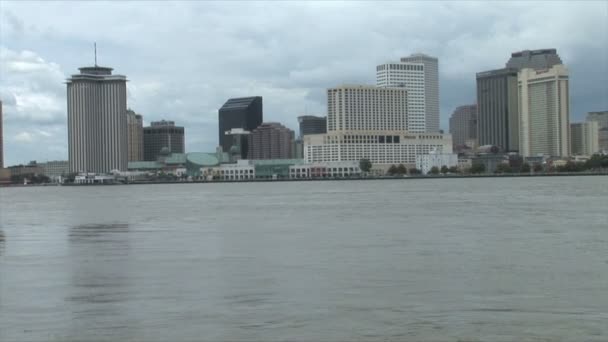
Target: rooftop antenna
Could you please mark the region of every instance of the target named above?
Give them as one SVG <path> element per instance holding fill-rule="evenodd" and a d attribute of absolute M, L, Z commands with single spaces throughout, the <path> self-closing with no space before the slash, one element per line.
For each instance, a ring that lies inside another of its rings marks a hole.
<path fill-rule="evenodd" d="M 97 67 L 97 59 L 96 46 L 96 42 L 94 42 L 94 55 L 95 63 L 95 67 Z"/>

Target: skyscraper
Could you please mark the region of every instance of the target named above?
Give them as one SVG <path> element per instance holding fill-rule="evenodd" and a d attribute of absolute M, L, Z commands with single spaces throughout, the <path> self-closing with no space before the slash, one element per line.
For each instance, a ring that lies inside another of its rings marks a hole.
<path fill-rule="evenodd" d="M 405 87 L 387 88 L 359 85 L 344 85 L 339 87 L 327 89 L 328 104 L 327 131 L 360 130 L 377 130 L 408 131 L 408 93 Z"/>
<path fill-rule="evenodd" d="M 571 154 L 574 155 L 584 155 L 589 156 L 598 152 L 599 150 L 599 138 L 598 140 L 599 126 L 597 121 L 588 121 L 581 123 L 570 123 L 570 132 Z"/>
<path fill-rule="evenodd" d="M 517 69 L 512 69 L 506 68 L 477 73 L 476 77 L 477 87 L 477 121 L 478 125 L 477 132 L 479 145 L 494 145 L 500 147 L 503 151 L 519 152 L 519 128 L 517 80 Z"/>
<path fill-rule="evenodd" d="M 401 62 L 390 62 L 377 66 L 377 87 L 383 87 L 402 88 L 407 90 L 407 127 L 410 132 L 427 132 L 426 106 L 427 104 L 426 89 L 426 78 L 425 65 L 421 63 Z"/>
<path fill-rule="evenodd" d="M 133 110 L 127 110 L 128 152 L 128 161 L 144 161 L 143 138 L 143 120 L 142 116 L 137 114 Z"/>
<path fill-rule="evenodd" d="M 263 108 L 261 95 L 256 97 L 234 98 L 228 100 L 218 111 L 219 134 L 218 138 L 219 144 L 222 148 L 223 152 L 229 152 L 234 139 L 224 133 L 232 129 L 239 128 L 251 132 L 261 124 L 263 120 Z M 247 146 L 243 146 L 242 157 L 247 159 Z"/>
<path fill-rule="evenodd" d="M 536 70 L 543 70 L 562 63 L 555 49 L 541 49 L 539 50 L 525 50 L 513 53 L 504 68 L 500 69 L 477 73 L 478 135 L 479 145 L 495 145 L 506 151 L 516 152 L 520 150 L 519 142 L 520 126 L 519 128 L 520 117 L 518 103 L 518 72 L 526 67 Z"/>
<path fill-rule="evenodd" d="M 594 121 L 598 123 L 598 146 L 600 151 L 608 151 L 608 111 L 601 111 L 597 112 L 589 112 L 587 115 L 586 121 Z"/>
<path fill-rule="evenodd" d="M 526 68 L 529 68 L 537 70 L 548 69 L 557 64 L 563 64 L 561 59 L 557 53 L 556 49 L 540 49 L 538 50 L 525 50 L 512 53 L 510 59 L 506 64 L 506 68 L 513 68 L 519 70 Z"/>
<path fill-rule="evenodd" d="M 300 137 L 310 134 L 321 134 L 326 133 L 327 129 L 327 117 L 321 117 L 309 115 L 305 115 L 303 116 L 299 116 L 298 118 L 300 134 Z"/>
<path fill-rule="evenodd" d="M 424 70 L 425 106 L 425 124 L 426 132 L 436 133 L 439 132 L 440 123 L 439 100 L 439 67 L 437 58 L 420 53 L 416 53 L 409 56 L 401 58 L 401 62 L 410 63 L 420 63 L 424 65 Z"/>
<path fill-rule="evenodd" d="M 171 153 L 185 153 L 185 144 L 184 127 L 176 126 L 173 121 L 160 120 L 162 121 L 153 121 L 149 127 L 143 127 L 143 139 L 144 161 L 155 161 L 162 150 L 166 148 Z"/>
<path fill-rule="evenodd" d="M 67 80 L 68 137 L 69 163 L 71 172 L 85 172 L 106 173 L 112 170 L 126 170 L 128 161 L 127 121 L 126 114 L 127 106 L 126 77 L 122 75 L 112 75 L 113 68 L 96 66 L 79 68 L 81 74 L 76 74 Z"/>
<path fill-rule="evenodd" d="M 306 135 L 303 137 L 304 149 L 304 160 L 309 163 L 322 162 L 357 162 L 364 158 L 370 160 L 376 169 L 385 171 L 393 164 L 404 164 L 414 167 L 416 155 L 429 153 L 434 150 L 438 153 L 452 153 L 452 138 L 448 135 L 424 132 L 414 133 L 408 130 L 408 90 L 404 87 L 379 87 L 360 85 L 344 85 L 327 90 L 327 133 Z"/>
<path fill-rule="evenodd" d="M 546 70 L 536 70 L 528 68 L 521 70 L 518 74 L 518 105 L 520 109 L 519 118 L 519 139 L 520 155 L 527 156 L 547 155 L 564 157 L 570 155 L 569 112 L 569 88 L 568 71 L 564 65 L 558 64 Z"/>
<path fill-rule="evenodd" d="M 450 126 L 449 131 L 452 136 L 454 149 L 456 149 L 460 146 L 464 146 L 468 141 L 477 139 L 477 105 L 464 105 L 456 108 L 451 117 L 449 123 Z"/>
<path fill-rule="evenodd" d="M 269 123 L 262 123 L 248 135 L 249 144 L 248 159 L 287 159 L 292 158 L 292 152 L 294 141 L 294 132 L 286 127 L 278 123 L 271 122 Z"/>
<path fill-rule="evenodd" d="M 4 167 L 3 151 L 3 123 L 2 102 L 0 99 L 0 169 Z"/>

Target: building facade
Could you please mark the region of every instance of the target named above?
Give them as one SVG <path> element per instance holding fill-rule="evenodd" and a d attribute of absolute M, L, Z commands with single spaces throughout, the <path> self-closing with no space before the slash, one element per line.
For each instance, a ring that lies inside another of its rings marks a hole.
<path fill-rule="evenodd" d="M 305 135 L 310 134 L 322 134 L 327 132 L 327 117 L 323 117 L 308 115 L 298 116 L 299 128 L 299 136 L 300 138 Z"/>
<path fill-rule="evenodd" d="M 383 88 L 371 86 L 355 85 L 345 85 L 327 90 L 327 132 L 359 130 L 395 130 L 408 131 L 407 90 L 404 88 Z"/>
<path fill-rule="evenodd" d="M 588 121 L 581 123 L 570 123 L 570 132 L 571 154 L 574 155 L 581 155 L 590 156 L 600 151 L 599 144 L 599 126 L 597 121 Z"/>
<path fill-rule="evenodd" d="M 294 142 L 294 133 L 293 131 L 278 123 L 262 123 L 248 135 L 248 159 L 288 159 L 292 158 L 292 154 Z"/>
<path fill-rule="evenodd" d="M 79 68 L 80 74 L 73 75 L 67 81 L 68 137 L 68 145 L 70 170 L 74 172 L 84 172 L 105 173 L 115 170 L 126 171 L 128 160 L 127 122 L 126 113 L 127 108 L 126 77 L 122 75 L 112 75 L 112 68 L 97 66 Z"/>
<path fill-rule="evenodd" d="M 390 62 L 376 66 L 376 79 L 378 87 L 387 88 L 401 88 L 407 90 L 407 127 L 410 132 L 427 132 L 426 117 L 427 105 L 425 69 L 425 65 L 421 63 L 403 62 Z"/>
<path fill-rule="evenodd" d="M 437 58 L 420 53 L 416 53 L 406 57 L 402 57 L 400 60 L 405 63 L 420 63 L 424 65 L 424 70 L 425 106 L 425 126 L 426 132 L 435 133 L 440 131 L 439 91 L 439 66 Z"/>
<path fill-rule="evenodd" d="M 510 59 L 506 64 L 506 68 L 511 68 L 521 70 L 525 68 L 529 68 L 537 70 L 549 69 L 555 65 L 563 64 L 561 59 L 557 53 L 556 49 L 540 49 L 538 50 L 525 50 L 512 53 Z"/>
<path fill-rule="evenodd" d="M 520 154 L 526 157 L 540 155 L 546 155 L 558 157 L 565 157 L 570 155 L 569 112 L 569 81 L 567 68 L 561 64 L 557 64 L 546 70 L 523 69 L 518 74 L 518 94 L 519 122 L 519 140 Z"/>
<path fill-rule="evenodd" d="M 62 177 L 66 177 L 69 173 L 69 161 L 49 161 L 38 165 L 43 168 L 43 174 L 50 178 L 54 181 L 60 180 Z"/>
<path fill-rule="evenodd" d="M 127 121 L 128 143 L 128 161 L 144 161 L 143 126 L 143 120 L 142 116 L 137 114 L 128 108 L 127 113 Z"/>
<path fill-rule="evenodd" d="M 306 163 L 337 162 L 358 161 L 362 159 L 368 159 L 374 164 L 378 164 L 380 168 L 384 169 L 394 164 L 406 164 L 411 167 L 415 165 L 417 155 L 429 154 L 433 151 L 442 154 L 448 154 L 452 152 L 452 140 L 450 135 L 434 133 L 410 133 L 402 131 L 350 131 L 346 132 L 331 132 L 320 135 L 309 135 L 304 137 L 304 159 Z"/>
<path fill-rule="evenodd" d="M 499 69 L 478 73 L 476 74 L 477 92 L 477 127 L 478 141 L 479 145 L 495 145 L 506 151 L 515 152 L 519 151 L 519 129 L 517 69 Z"/>
<path fill-rule="evenodd" d="M 158 157 L 163 149 L 166 148 L 169 153 L 185 153 L 185 136 L 184 127 L 176 126 L 173 121 L 160 120 L 162 121 L 151 122 L 151 126 L 143 128 L 143 139 L 144 161 L 155 161 Z"/>
<path fill-rule="evenodd" d="M 219 137 L 219 144 L 224 152 L 229 152 L 233 142 L 233 137 L 225 134 L 232 129 L 242 129 L 251 132 L 263 122 L 263 104 L 261 95 L 256 97 L 233 98 L 228 100 L 218 111 Z M 241 153 L 241 158 L 247 158 L 247 146 L 243 146 Z"/>
<path fill-rule="evenodd" d="M 608 153 L 608 111 L 602 111 L 598 112 L 589 112 L 587 115 L 586 121 L 594 121 L 598 123 L 598 147 L 600 151 L 605 151 L 605 153 Z"/>
<path fill-rule="evenodd" d="M 447 153 L 440 154 L 438 153 L 428 153 L 430 154 L 420 155 L 416 155 L 416 168 L 424 174 L 428 174 L 434 166 L 440 170 L 443 166 L 450 167 L 458 167 L 459 163 L 457 154 Z"/>
<path fill-rule="evenodd" d="M 449 131 L 452 137 L 454 150 L 457 150 L 461 146 L 466 146 L 470 140 L 477 140 L 477 105 L 466 105 L 457 107 L 453 113 L 449 121 Z M 474 147 L 473 145 L 468 147 Z"/>
<path fill-rule="evenodd" d="M 330 162 L 326 163 L 303 164 L 293 165 L 289 166 L 289 179 L 303 179 L 326 178 L 342 178 L 357 177 L 361 175 L 361 171 L 358 162 Z"/>

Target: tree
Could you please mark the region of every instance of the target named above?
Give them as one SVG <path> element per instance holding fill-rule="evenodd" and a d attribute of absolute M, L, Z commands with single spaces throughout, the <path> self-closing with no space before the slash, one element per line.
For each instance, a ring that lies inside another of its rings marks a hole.
<path fill-rule="evenodd" d="M 420 170 L 416 168 L 413 168 L 409 169 L 410 176 L 411 175 L 418 175 L 422 173 L 421 170 Z"/>
<path fill-rule="evenodd" d="M 447 174 L 449 172 L 449 168 L 445 165 L 444 164 L 441 168 L 441 170 L 440 170 L 442 174 Z"/>
<path fill-rule="evenodd" d="M 402 175 L 407 173 L 407 170 L 405 166 L 406 165 L 400 164 L 397 167 L 397 173 Z"/>
<path fill-rule="evenodd" d="M 530 165 L 527 163 L 523 163 L 520 168 L 519 171 L 523 173 L 529 173 L 531 169 Z"/>
<path fill-rule="evenodd" d="M 440 171 L 438 167 L 437 166 L 433 166 L 428 173 L 428 174 L 432 174 L 435 175 L 439 174 L 439 170 Z"/>
<path fill-rule="evenodd" d="M 459 173 L 458 167 L 457 166 L 453 166 L 449 168 L 449 172 L 454 174 Z"/>
<path fill-rule="evenodd" d="M 498 164 L 496 168 L 495 173 L 510 173 L 511 171 L 511 167 L 507 164 L 502 163 Z"/>
<path fill-rule="evenodd" d="M 533 170 L 535 173 L 538 172 L 542 172 L 543 170 L 543 166 L 540 164 L 534 164 L 533 166 Z"/>
<path fill-rule="evenodd" d="M 596 155 L 592 155 L 590 159 L 585 163 L 585 169 L 592 170 L 594 170 L 604 168 L 608 168 L 608 155 L 604 155 L 594 154 Z"/>
<path fill-rule="evenodd" d="M 364 158 L 360 160 L 359 165 L 360 168 L 362 172 L 366 172 L 366 173 L 370 171 L 372 167 L 372 164 L 370 160 L 365 158 Z"/>
<path fill-rule="evenodd" d="M 484 164 L 478 163 L 474 163 L 470 169 L 470 172 L 473 174 L 480 174 L 485 172 L 486 170 L 486 168 Z"/>
<path fill-rule="evenodd" d="M 391 175 L 395 175 L 397 172 L 397 168 L 394 164 L 390 166 L 387 172 L 387 174 Z"/>

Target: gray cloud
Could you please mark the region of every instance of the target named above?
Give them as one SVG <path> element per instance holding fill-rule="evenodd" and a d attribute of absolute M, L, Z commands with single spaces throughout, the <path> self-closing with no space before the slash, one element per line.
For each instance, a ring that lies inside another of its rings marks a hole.
<path fill-rule="evenodd" d="M 217 110 L 228 97 L 264 95 L 264 116 L 267 121 L 280 121 L 296 130 L 296 117 L 302 113 L 325 114 L 325 89 L 344 83 L 375 83 L 375 65 L 420 51 L 440 58 L 441 122 L 445 129 L 452 110 L 459 105 L 475 103 L 475 72 L 502 67 L 514 50 L 555 47 L 571 71 L 571 98 L 573 119 L 580 119 L 586 111 L 608 109 L 608 69 L 608 4 L 604 2 L 457 2 L 139 2 L 84 2 L 22 3 L 5 1 L 0 16 L 0 45 L 4 54 L 0 66 L 0 95 L 5 102 L 7 163 L 27 162 L 31 159 L 65 159 L 67 155 L 65 128 L 65 78 L 79 67 L 93 63 L 92 41 L 98 42 L 98 62 L 128 76 L 128 105 L 143 115 L 146 122 L 163 118 L 172 119 L 186 127 L 187 149 L 213 151 L 217 140 Z M 37 128 L 51 135 L 39 134 Z"/>

